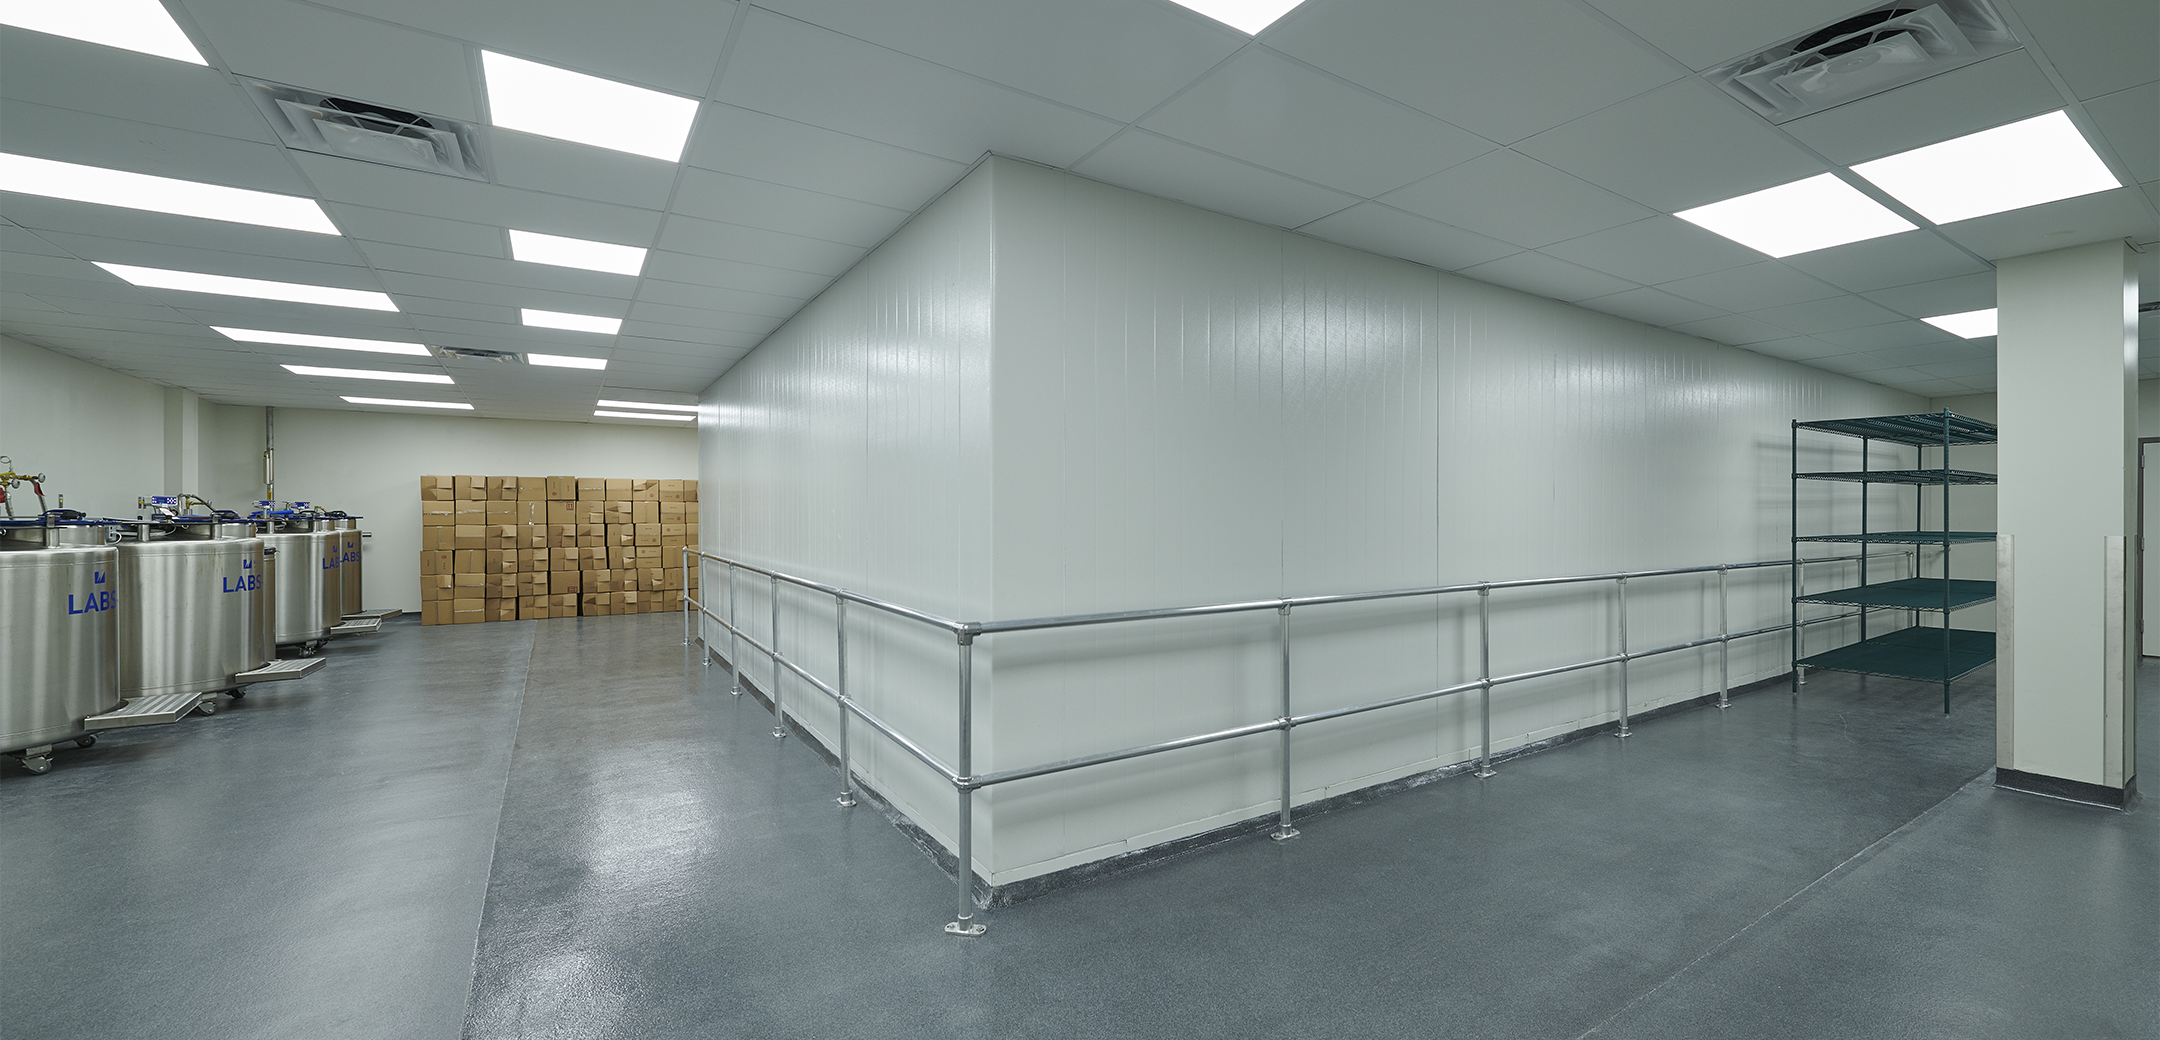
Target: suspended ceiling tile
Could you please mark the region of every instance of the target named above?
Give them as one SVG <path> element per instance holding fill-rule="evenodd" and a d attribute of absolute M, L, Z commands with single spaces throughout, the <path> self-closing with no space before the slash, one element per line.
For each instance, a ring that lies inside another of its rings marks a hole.
<path fill-rule="evenodd" d="M 1591 5 L 1688 67 L 1699 70 L 1776 45 L 1837 21 L 1854 13 L 1852 0 L 1728 0 L 1716 6 L 1714 15 L 1696 4 L 1676 4 L 1666 0 L 1588 0 Z"/>
<path fill-rule="evenodd" d="M 354 240 L 387 243 L 499 259 L 508 257 L 505 229 L 497 226 L 431 217 L 344 203 L 324 203 L 333 221 Z"/>
<path fill-rule="evenodd" d="M 495 326 L 518 325 L 519 317 L 516 309 L 510 307 L 433 298 L 408 296 L 399 304 L 414 327 L 425 330 L 441 328 L 435 321 L 480 322 Z"/>
<path fill-rule="evenodd" d="M 543 218 L 559 229 L 552 233 L 597 241 L 620 242 L 649 241 L 657 232 L 660 212 L 541 193 L 335 157 L 296 152 L 291 155 L 325 199 L 420 216 L 505 227 L 520 227 Z"/>
<path fill-rule="evenodd" d="M 570 0 L 324 0 L 330 6 L 475 43 L 494 50 L 595 75 L 688 96 L 704 97 L 715 73 L 735 5 L 725 0 L 612 0 L 604 4 Z"/>
<path fill-rule="evenodd" d="M 0 27 L 0 68 L 6 69 L 5 90 L 10 99 L 266 144 L 277 143 L 250 102 L 216 69 L 8 27 Z"/>
<path fill-rule="evenodd" d="M 747 350 L 763 340 L 764 336 L 760 334 L 698 326 L 679 325 L 650 321 L 630 321 L 624 325 L 624 337 L 633 337 L 643 343 L 655 345 L 651 348 L 662 352 L 684 354 L 701 354 L 720 348 Z"/>
<path fill-rule="evenodd" d="M 6 279 L 6 289 L 34 295 L 57 304 L 72 298 L 110 300 L 139 303 L 154 302 L 148 291 L 139 289 L 85 263 L 83 277 L 67 278 L 39 275 L 13 274 Z"/>
<path fill-rule="evenodd" d="M 822 291 L 833 280 L 830 276 L 737 261 L 693 256 L 675 252 L 656 251 L 649 255 L 646 267 L 647 276 L 654 279 L 807 299 Z"/>
<path fill-rule="evenodd" d="M 1651 210 L 1516 152 L 1500 149 L 1390 193 L 1378 200 L 1392 206 L 1531 249 L 1653 216 Z"/>
<path fill-rule="evenodd" d="M 1658 284 L 1760 261 L 1765 255 L 1678 219 L 1661 215 L 1544 247 L 1542 251 L 1597 270 L 1638 281 Z"/>
<path fill-rule="evenodd" d="M 1467 277 L 1549 298 L 1571 302 L 1599 296 L 1605 296 L 1634 287 L 1634 283 L 1532 251 L 1526 251 L 1462 269 L 1459 273 Z"/>
<path fill-rule="evenodd" d="M 0 126 L 5 126 L 4 151 L 117 170 L 290 195 L 313 196 L 313 189 L 293 170 L 281 147 L 8 99 L 0 100 Z"/>
<path fill-rule="evenodd" d="M 665 209 L 680 167 L 677 163 L 497 128 L 489 134 L 492 171 L 497 182 L 505 186 L 656 211 Z M 525 229 L 547 232 L 544 226 Z"/>
<path fill-rule="evenodd" d="M 85 315 L 41 311 L 11 319 L 10 327 L 24 329 L 24 334 L 96 332 L 100 341 L 110 340 L 115 333 L 132 333 L 158 337 L 165 341 L 178 342 L 193 339 L 201 330 L 186 324 L 169 321 L 105 315 Z"/>
<path fill-rule="evenodd" d="M 1375 196 L 1494 149 L 1491 142 L 1396 102 L 1344 82 L 1257 46 L 1237 54 L 1139 124 L 1175 139 L 1360 196 Z"/>
<path fill-rule="evenodd" d="M 1997 370 L 1997 361 L 1991 350 L 1986 357 L 1974 357 L 1953 362 L 1942 362 L 1922 365 L 1923 370 L 1941 378 L 1963 380 L 1979 377 L 1993 378 Z"/>
<path fill-rule="evenodd" d="M 406 314 L 194 294 L 173 294 L 172 308 L 201 325 L 399 340 L 413 339 L 411 315 Z"/>
<path fill-rule="evenodd" d="M 794 234 L 868 248 L 882 242 L 908 218 L 909 211 L 686 166 L 670 213 Z"/>
<path fill-rule="evenodd" d="M 854 265 L 864 254 L 864 248 L 773 231 L 676 215 L 669 217 L 663 226 L 656 248 L 697 256 L 733 260 L 835 277 Z"/>
<path fill-rule="evenodd" d="M 1853 353 L 1845 348 L 1806 336 L 1797 336 L 1746 344 L 1745 349 L 1781 359 L 1813 363 L 1813 359 Z"/>
<path fill-rule="evenodd" d="M 1781 129 L 1835 162 L 1853 164 L 1976 132 L 2064 107 L 2061 95 L 2025 50 L 2017 50 L 1786 123 Z"/>
<path fill-rule="evenodd" d="M 1375 202 L 1365 202 L 1298 228 L 1300 232 L 1328 241 L 1387 256 L 1397 257 L 1444 270 L 1457 271 L 1501 258 L 1519 251 L 1514 246 L 1459 228 L 1422 218 Z"/>
<path fill-rule="evenodd" d="M 1115 133 L 1121 124 L 828 30 L 752 8 L 716 99 L 721 102 L 956 161 L 971 163 L 989 150 L 1064 167 Z"/>
<path fill-rule="evenodd" d="M 1806 358 L 1805 363 L 1811 366 L 1842 374 L 1855 375 L 1860 373 L 1893 370 L 1897 368 L 1872 355 L 1860 352 L 1842 352 L 1836 354 Z"/>
<path fill-rule="evenodd" d="M 1783 263 L 1846 290 L 1861 292 L 1894 286 L 1989 271 L 1993 269 L 1926 228 L 1785 257 Z"/>
<path fill-rule="evenodd" d="M 358 245 L 378 272 L 395 272 L 545 292 L 628 300 L 636 288 L 636 277 L 570 268 L 363 241 Z"/>
<path fill-rule="evenodd" d="M 1074 168 L 1074 172 L 1113 184 L 1277 227 L 1296 227 L 1359 202 L 1357 197 L 1309 183 L 1134 128 L 1123 133 Z"/>
<path fill-rule="evenodd" d="M 1940 233 L 1985 258 L 1993 261 L 2115 238 L 2147 243 L 2160 236 L 2151 211 L 2130 187 L 2108 191 L 1943 225 Z"/>
<path fill-rule="evenodd" d="M 1822 173 L 1823 165 L 1714 87 L 1692 77 L 1628 99 L 1519 143 L 1518 151 L 1637 202 L 1667 212 L 1718 201 Z"/>
<path fill-rule="evenodd" d="M 1340 0 L 1299 12 L 1266 34 L 1266 45 L 1504 145 L 1509 144 L 1677 78 L 1681 74 L 1660 55 L 1619 33 L 1587 10 L 1567 0 L 1527 0 L 1489 4 L 1436 4 L 1418 0 Z"/>
<path fill-rule="evenodd" d="M 797 312 L 808 298 L 681 283 L 649 277 L 641 280 L 636 299 L 641 302 L 650 302 L 678 306 L 766 315 L 784 319 Z"/>
<path fill-rule="evenodd" d="M 98 318 L 114 317 L 142 321 L 168 323 L 181 330 L 217 339 L 216 335 L 197 325 L 184 313 L 162 304 L 115 300 L 55 298 L 49 301 L 58 310 L 69 315 Z M 63 321 L 67 319 L 49 318 L 46 320 Z"/>
<path fill-rule="evenodd" d="M 1909 317 L 1920 318 L 1987 308 L 1995 306 L 1996 280 L 1994 271 L 1917 283 L 1862 293 L 1865 298 Z"/>
<path fill-rule="evenodd" d="M 43 299 L 19 292 L 0 290 L 0 317 L 13 312 L 31 311 L 36 312 L 51 311 L 64 313 L 65 309 Z M 5 254 L 0 254 L 0 260 L 6 260 Z"/>
<path fill-rule="evenodd" d="M 36 232 L 24 228 L 11 222 L 0 224 L 0 256 L 39 255 L 66 257 L 70 254 L 40 237 Z"/>
<path fill-rule="evenodd" d="M 85 262 L 56 249 L 52 252 L 12 252 L 0 247 L 0 273 L 37 275 L 56 278 L 76 278 L 89 276 Z"/>
<path fill-rule="evenodd" d="M 912 211 L 956 182 L 968 169 L 967 164 L 880 143 L 822 128 L 728 105 L 707 104 L 699 116 L 700 130 L 694 135 L 684 162 L 699 168 Z"/>
<path fill-rule="evenodd" d="M 2084 108 L 2133 179 L 2140 182 L 2160 181 L 2160 80 L 2087 101 Z"/>
<path fill-rule="evenodd" d="M 2098 97 L 2160 78 L 2160 6 L 2141 0 L 2049 0 L 2043 3 L 2021 3 L 2014 8 L 2035 41 L 2079 99 Z"/>
<path fill-rule="evenodd" d="M 1840 289 L 1775 260 L 1763 261 L 1662 284 L 1658 288 L 1729 312 L 1743 312 L 1841 295 Z"/>
<path fill-rule="evenodd" d="M 1971 348 L 1963 345 L 1970 342 L 1917 320 L 1907 320 L 1818 333 L 1817 338 L 1855 350 L 1881 352 L 1891 349 L 1924 346 L 1954 347 L 1959 350 L 1969 352 Z"/>
<path fill-rule="evenodd" d="M 1854 295 L 1841 295 L 1830 298 L 1775 307 L 1752 312 L 1747 316 L 1802 334 L 1814 334 L 1843 329 L 1850 329 L 1896 321 L 1900 315 Z"/>
<path fill-rule="evenodd" d="M 1738 314 L 1728 314 L 1669 326 L 1674 331 L 1728 345 L 1740 346 L 1790 338 L 1789 331 Z"/>
<path fill-rule="evenodd" d="M 1995 346 L 1991 340 L 1967 341 L 1959 340 L 1955 342 L 1926 343 L 1903 346 L 1861 348 L 1890 364 L 1913 367 L 1970 361 L 1983 356 L 1992 358 Z"/>
<path fill-rule="evenodd" d="M 231 274 L 240 271 L 191 266 L 196 263 L 233 263 L 237 257 L 243 267 L 271 272 L 250 276 L 290 281 L 300 279 L 274 273 L 284 261 L 347 266 L 364 266 L 365 260 L 351 242 L 341 237 L 27 196 L 5 196 L 2 204 L 26 226 L 37 229 L 47 241 L 85 259 Z"/>
<path fill-rule="evenodd" d="M 206 35 L 209 47 L 225 66 L 238 74 L 395 107 L 471 121 L 480 118 L 465 46 L 457 41 L 290 0 L 186 0 L 185 8 Z"/>
<path fill-rule="evenodd" d="M 1144 0 L 1096 0 L 1083 4 L 1016 4 L 994 0 L 924 0 L 903 5 L 858 3 L 847 0 L 776 0 L 759 6 L 1121 121 L 1133 120 L 1247 42 L 1243 34 L 1169 4 Z"/>
<path fill-rule="evenodd" d="M 1581 301 L 1580 306 L 1656 326 L 1668 326 L 1702 320 L 1723 313 L 1719 310 L 1651 287 L 1638 287 L 1615 294 Z"/>
<path fill-rule="evenodd" d="M 533 288 L 529 286 L 511 286 L 425 274 L 414 274 L 396 271 L 381 271 L 379 275 L 383 289 L 400 298 L 433 298 L 513 308 L 531 308 L 586 315 L 620 318 L 627 310 L 629 293 L 604 295 Z M 511 320 L 518 320 L 513 310 Z"/>
<path fill-rule="evenodd" d="M 1895 381 L 1879 380 L 1883 385 L 1920 396 L 1930 397 L 1956 396 L 1968 391 L 1970 387 L 1959 381 L 1928 377 L 1930 373 L 1915 369 L 1919 377 Z"/>
<path fill-rule="evenodd" d="M 685 307 L 648 302 L 639 302 L 632 305 L 631 318 L 635 320 L 706 329 L 731 331 L 759 336 L 767 335 L 783 323 L 781 318 L 750 313 Z"/>

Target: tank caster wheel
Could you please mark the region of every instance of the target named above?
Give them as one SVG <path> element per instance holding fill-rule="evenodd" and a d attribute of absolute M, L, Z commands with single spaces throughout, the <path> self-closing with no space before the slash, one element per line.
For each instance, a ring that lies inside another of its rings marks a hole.
<path fill-rule="evenodd" d="M 94 734 L 87 734 L 74 739 L 74 744 L 79 748 L 88 748 L 94 745 L 97 741 L 97 736 Z"/>
<path fill-rule="evenodd" d="M 197 704 L 195 711 L 196 713 L 207 717 L 215 714 L 217 710 L 217 706 L 213 700 L 205 699 Z"/>
<path fill-rule="evenodd" d="M 46 745 L 38 747 L 26 749 L 15 756 L 23 768 L 33 774 L 41 775 L 49 772 L 52 766 L 51 753 L 52 745 Z"/>
<path fill-rule="evenodd" d="M 237 689 L 226 693 L 232 700 L 237 703 L 245 696 L 246 692 L 244 689 Z"/>

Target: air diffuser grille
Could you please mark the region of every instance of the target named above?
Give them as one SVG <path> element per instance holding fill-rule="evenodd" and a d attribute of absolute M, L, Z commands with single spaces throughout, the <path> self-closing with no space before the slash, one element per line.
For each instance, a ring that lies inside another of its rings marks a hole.
<path fill-rule="evenodd" d="M 489 179 L 481 153 L 482 136 L 474 125 L 435 115 L 410 112 L 370 102 L 333 96 L 266 82 L 246 80 L 242 81 L 283 141 L 292 148 L 415 170 L 484 181 Z"/>
<path fill-rule="evenodd" d="M 1913 6 L 1894 5 L 1847 18 L 1797 38 L 1707 71 L 1705 77 L 1770 120 L 1780 123 L 1878 93 L 2014 49 L 2018 42 L 1986 0 L 1945 0 L 1924 6 Z"/>

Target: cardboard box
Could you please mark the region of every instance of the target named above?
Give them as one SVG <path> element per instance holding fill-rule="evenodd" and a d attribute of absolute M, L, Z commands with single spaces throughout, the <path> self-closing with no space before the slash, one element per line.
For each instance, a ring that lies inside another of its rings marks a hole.
<path fill-rule="evenodd" d="M 488 476 L 483 478 L 485 485 L 487 499 L 493 501 L 515 501 L 514 485 L 509 485 L 510 478 L 503 476 Z M 504 499 L 502 493 L 507 487 L 512 491 L 510 498 Z"/>
<path fill-rule="evenodd" d="M 440 603 L 432 602 L 423 602 L 421 610 L 421 624 L 426 625 L 450 624 L 450 603 L 445 601 Z"/>
<path fill-rule="evenodd" d="M 655 501 L 637 501 L 632 503 L 633 509 L 632 523 L 659 523 L 659 502 Z"/>
<path fill-rule="evenodd" d="M 577 544 L 578 528 L 574 523 L 565 522 L 560 524 L 552 523 L 547 525 L 549 543 L 550 547 L 562 547 L 573 546 Z"/>
<path fill-rule="evenodd" d="M 662 479 L 656 482 L 658 490 L 662 492 L 681 492 L 685 490 L 683 480 L 677 479 Z"/>
<path fill-rule="evenodd" d="M 439 551 L 423 551 L 420 555 L 420 573 L 424 576 L 453 573 L 454 568 L 454 553 Z"/>
<path fill-rule="evenodd" d="M 421 592 L 424 600 L 451 598 L 450 590 L 454 587 L 455 575 L 446 571 L 438 573 L 421 576 Z"/>
<path fill-rule="evenodd" d="M 425 503 L 431 503 L 454 502 L 456 497 L 454 488 L 435 488 L 423 486 L 420 493 L 420 500 Z M 430 478 L 423 478 L 424 481 Z"/>
<path fill-rule="evenodd" d="M 480 549 L 463 550 L 452 552 L 452 562 L 451 573 L 484 573 L 485 551 Z"/>
<path fill-rule="evenodd" d="M 514 550 L 489 549 L 483 551 L 480 555 L 482 565 L 481 570 L 483 574 L 498 575 L 505 572 L 505 559 L 507 555 L 510 560 L 515 561 Z M 512 562 L 510 568 L 513 573 L 516 565 Z"/>
<path fill-rule="evenodd" d="M 496 524 L 515 522 L 511 519 L 517 509 L 517 504 L 513 501 L 489 501 L 482 504 L 484 513 L 487 517 L 487 523 Z"/>
<path fill-rule="evenodd" d="M 455 523 L 471 525 L 483 524 L 487 522 L 487 515 L 484 502 L 459 502 L 455 511 Z"/>
<path fill-rule="evenodd" d="M 550 595 L 579 595 L 582 591 L 582 572 L 574 570 L 558 570 L 549 572 L 549 583 L 548 587 Z"/>
<path fill-rule="evenodd" d="M 617 572 L 609 569 L 590 569 L 582 572 L 581 588 L 587 592 L 609 593 L 619 591 L 615 576 Z"/>
<path fill-rule="evenodd" d="M 469 597 L 460 597 L 452 600 L 454 611 L 459 613 L 468 612 L 476 612 L 484 609 L 484 598 L 474 593 Z"/>
<path fill-rule="evenodd" d="M 422 528 L 422 551 L 448 551 L 456 549 L 455 526 L 430 526 Z"/>
<path fill-rule="evenodd" d="M 548 501 L 573 501 L 577 498 L 576 489 L 577 478 L 569 476 L 549 476 L 544 478 L 545 496 Z"/>
<path fill-rule="evenodd" d="M 457 500 L 474 501 L 484 501 L 486 497 L 486 484 L 485 477 L 472 475 L 459 475 L 452 478 Z"/>
<path fill-rule="evenodd" d="M 514 621 L 520 618 L 516 598 L 508 598 L 490 603 L 487 612 L 487 620 L 494 621 Z"/>
<path fill-rule="evenodd" d="M 634 566 L 633 561 L 635 557 L 634 546 L 608 546 L 606 550 L 607 567 L 619 569 L 628 568 Z"/>
<path fill-rule="evenodd" d="M 604 502 L 593 502 L 589 503 L 580 501 L 577 519 L 580 524 L 604 525 L 607 521 L 607 514 L 604 509 Z"/>
<path fill-rule="evenodd" d="M 675 521 L 675 523 L 664 523 L 660 524 L 661 539 L 664 544 L 671 543 L 679 546 L 687 544 L 687 525 Z"/>
<path fill-rule="evenodd" d="M 663 503 L 686 503 L 686 493 L 680 490 L 670 490 L 663 488 L 658 494 L 658 500 Z"/>
<path fill-rule="evenodd" d="M 544 502 L 548 500 L 546 478 L 542 477 L 523 476 L 518 478 L 518 502 Z"/>
<path fill-rule="evenodd" d="M 616 594 L 618 598 L 617 602 L 622 608 L 622 613 L 643 613 L 642 604 L 646 601 L 641 598 L 642 594 L 636 591 L 621 591 Z"/>
<path fill-rule="evenodd" d="M 694 519 L 689 519 L 685 526 L 687 544 L 696 545 L 700 544 L 699 531 L 699 523 Z"/>
<path fill-rule="evenodd" d="M 546 523 L 551 526 L 572 525 L 576 523 L 574 510 L 576 502 L 548 501 L 546 512 Z"/>
<path fill-rule="evenodd" d="M 659 492 L 655 487 L 654 489 L 636 490 L 631 491 L 631 497 L 634 503 L 640 503 L 644 502 L 655 503 L 659 502 Z"/>
<path fill-rule="evenodd" d="M 630 500 L 609 500 L 604 503 L 604 513 L 603 522 L 609 524 L 622 524 L 635 522 L 632 518 L 633 504 Z"/>
<path fill-rule="evenodd" d="M 657 479 L 637 479 L 632 481 L 631 485 L 633 492 L 645 492 L 656 494 L 662 488 L 662 482 Z"/>
<path fill-rule="evenodd" d="M 580 477 L 575 479 L 579 500 L 586 500 L 588 492 L 604 492 L 607 481 L 603 478 L 592 478 Z"/>
<path fill-rule="evenodd" d="M 627 500 L 633 482 L 627 478 L 609 478 L 604 480 L 604 489 L 610 492 L 624 492 L 620 495 L 609 494 L 608 498 L 621 498 Z"/>
<path fill-rule="evenodd" d="M 455 500 L 455 479 L 448 475 L 422 475 L 419 479 L 420 498 L 424 501 Z M 448 493 L 446 498 L 435 497 L 440 493 Z"/>
<path fill-rule="evenodd" d="M 428 508 L 431 503 L 423 503 L 421 514 L 421 523 L 422 527 L 439 526 L 454 526 L 456 522 L 456 514 L 454 510 Z"/>
<path fill-rule="evenodd" d="M 581 547 L 600 547 L 606 545 L 605 530 L 605 525 L 595 524 L 580 524 L 578 528 L 578 535 L 576 544 Z"/>
<path fill-rule="evenodd" d="M 695 479 L 685 479 L 683 482 L 683 489 L 688 497 L 688 501 L 695 501 L 699 488 L 699 481 Z"/>
<path fill-rule="evenodd" d="M 681 523 L 686 513 L 685 503 L 678 501 L 671 501 L 663 500 L 656 504 L 660 523 Z"/>
<path fill-rule="evenodd" d="M 511 504 L 515 507 L 510 514 L 511 518 L 508 522 L 524 525 L 545 525 L 548 521 L 548 511 L 549 503 L 543 500 L 521 500 Z"/>
<path fill-rule="evenodd" d="M 520 572 L 548 571 L 548 549 L 521 548 L 516 550 L 517 560 L 516 569 Z"/>
<path fill-rule="evenodd" d="M 646 567 L 653 567 L 664 566 L 665 551 L 662 546 L 655 545 L 649 546 L 641 545 L 636 548 L 638 562 L 637 566 Z"/>
<path fill-rule="evenodd" d="M 460 590 L 474 590 L 484 588 L 487 576 L 480 572 L 458 572 L 453 575 L 453 587 Z M 464 596 L 479 596 L 479 592 L 468 592 L 462 591 L 457 594 Z"/>
<path fill-rule="evenodd" d="M 636 543 L 640 548 L 648 546 L 658 547 L 662 538 L 661 525 L 655 521 L 651 523 L 641 523 L 634 525 Z"/>

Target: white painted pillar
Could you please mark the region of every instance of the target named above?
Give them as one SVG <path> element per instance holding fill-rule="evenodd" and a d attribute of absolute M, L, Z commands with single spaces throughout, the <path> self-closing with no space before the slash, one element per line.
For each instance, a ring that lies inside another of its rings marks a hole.
<path fill-rule="evenodd" d="M 182 388 L 169 388 L 164 391 L 165 417 L 165 488 L 144 490 L 140 494 L 160 494 L 200 493 L 202 481 L 200 430 L 201 426 L 200 399 L 196 393 Z"/>
<path fill-rule="evenodd" d="M 2121 807 L 2135 789 L 2135 570 L 2137 431 L 2137 269 L 2131 251 L 2120 242 L 2104 242 L 2005 260 L 1998 263 L 1998 390 L 1999 414 L 1998 786 Z"/>

